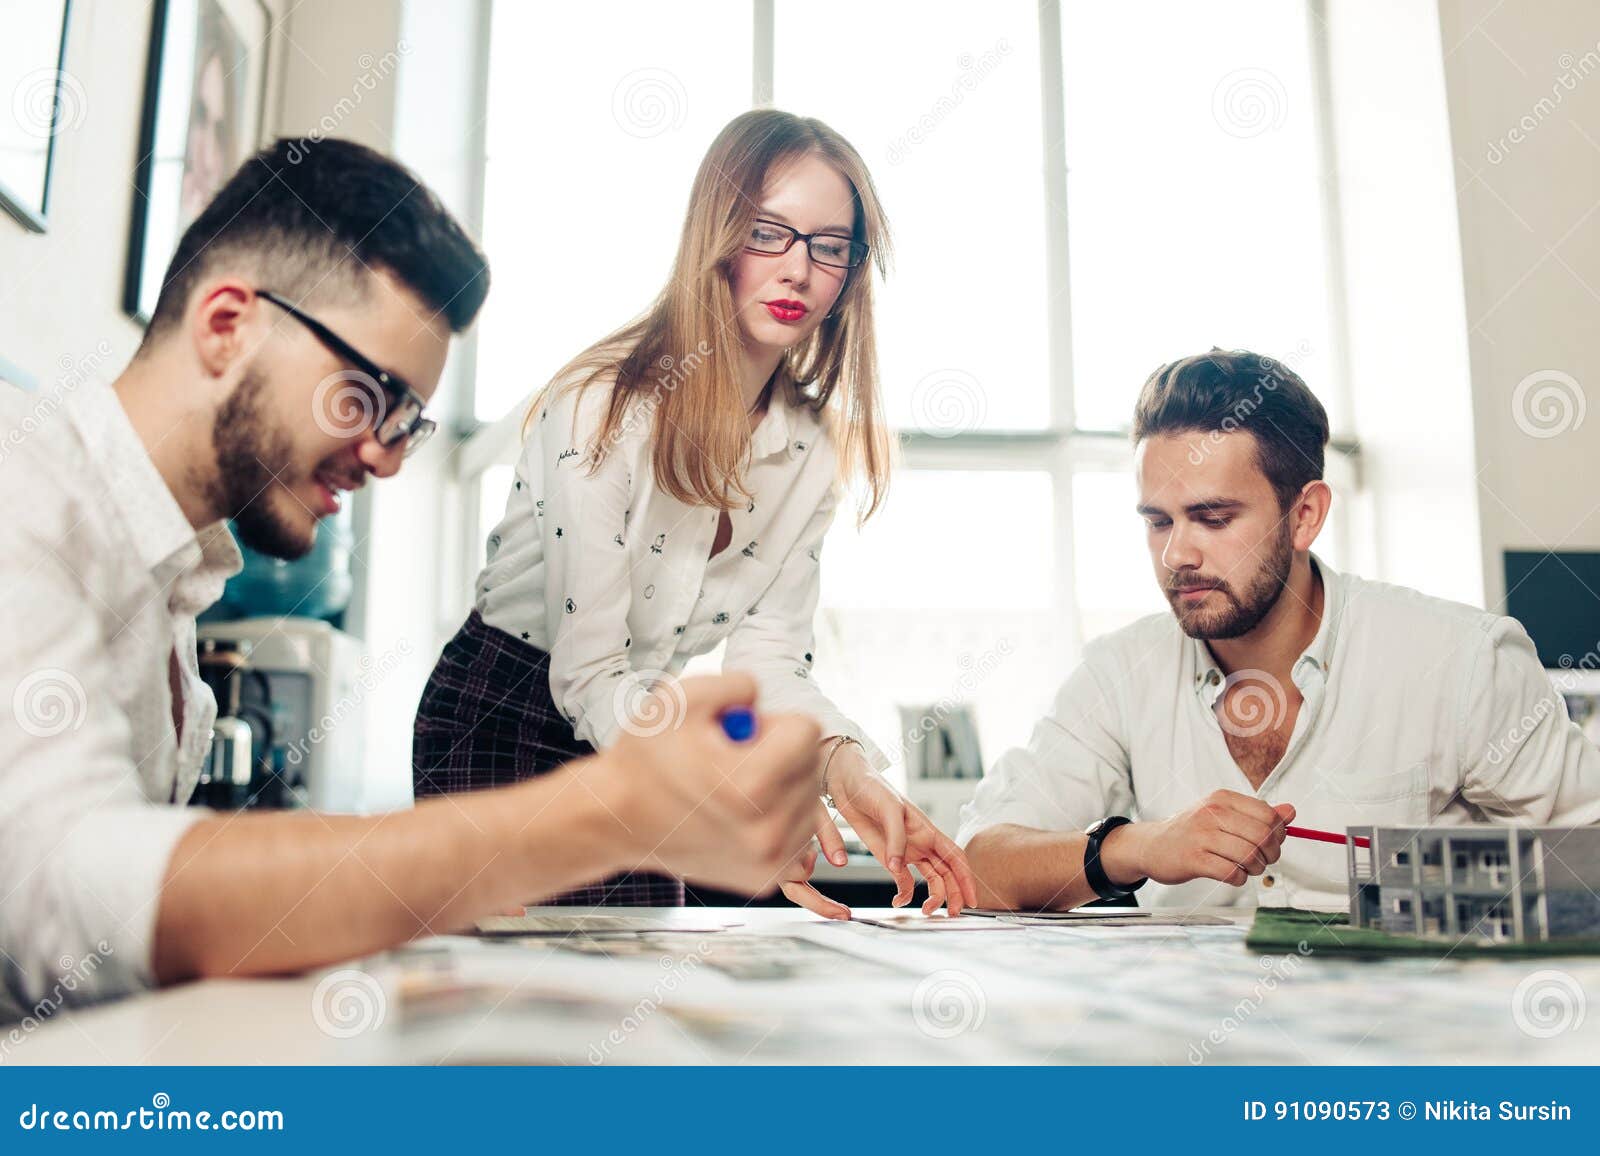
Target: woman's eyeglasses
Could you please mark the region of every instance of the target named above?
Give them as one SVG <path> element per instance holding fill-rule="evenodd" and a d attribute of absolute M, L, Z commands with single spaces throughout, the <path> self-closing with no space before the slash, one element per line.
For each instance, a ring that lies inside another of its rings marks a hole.
<path fill-rule="evenodd" d="M 409 456 L 435 432 L 438 423 L 424 415 L 425 400 L 399 377 L 383 369 L 318 320 L 303 312 L 275 292 L 257 289 L 257 295 L 277 306 L 300 322 L 334 354 L 352 364 L 360 373 L 360 379 L 373 394 L 376 407 L 372 421 L 378 443 L 386 448 L 404 442 L 403 454 Z"/>
<path fill-rule="evenodd" d="M 817 264 L 838 268 L 852 268 L 861 264 L 868 255 L 869 247 L 865 244 L 840 235 L 824 233 L 803 234 L 788 225 L 758 219 L 751 224 L 744 246 L 748 251 L 764 255 L 780 255 L 786 253 L 797 242 L 802 241 L 806 243 L 811 260 Z"/>

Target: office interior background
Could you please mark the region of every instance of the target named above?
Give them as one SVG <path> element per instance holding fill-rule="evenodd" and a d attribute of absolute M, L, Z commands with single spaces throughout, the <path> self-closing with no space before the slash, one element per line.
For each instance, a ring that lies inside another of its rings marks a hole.
<path fill-rule="evenodd" d="M 644 308 L 667 275 L 693 171 L 717 129 L 740 110 L 766 103 L 826 120 L 856 144 L 874 173 L 894 231 L 895 265 L 880 289 L 882 383 L 901 449 L 887 507 L 862 529 L 842 512 L 827 544 L 816 670 L 823 687 L 903 766 L 909 724 L 940 705 L 969 704 L 987 762 L 1024 738 L 1088 639 L 1162 608 L 1135 509 L 1127 424 L 1140 382 L 1159 362 L 1214 346 L 1249 348 L 1288 362 L 1323 400 L 1333 420 L 1334 516 L 1317 549 L 1332 566 L 1494 609 L 1507 606 L 1506 552 L 1567 555 L 1600 550 L 1600 499 L 1587 481 L 1600 457 L 1600 417 L 1586 417 L 1587 389 L 1600 379 L 1600 216 L 1600 10 L 1585 0 L 1210 0 L 999 0 L 993 3 L 712 0 L 681 6 L 631 0 L 554 4 L 483 0 L 229 0 L 268 30 L 249 50 L 248 84 L 259 84 L 261 139 L 347 137 L 391 153 L 415 169 L 482 238 L 495 283 L 481 321 L 455 348 L 434 406 L 443 430 L 393 481 L 360 493 L 349 529 L 354 587 L 340 623 L 359 643 L 365 677 L 347 724 L 362 732 L 361 768 L 337 801 L 352 811 L 404 806 L 410 799 L 410 718 L 436 654 L 464 617 L 487 534 L 503 507 L 527 399 L 573 353 Z M 73 0 L 49 140 L 51 182 L 45 231 L 0 215 L 0 374 L 47 387 L 78 376 L 114 377 L 140 340 L 124 285 L 151 51 L 152 5 L 121 0 Z M 41 135 L 12 128 L 6 147 L 38 150 Z"/>

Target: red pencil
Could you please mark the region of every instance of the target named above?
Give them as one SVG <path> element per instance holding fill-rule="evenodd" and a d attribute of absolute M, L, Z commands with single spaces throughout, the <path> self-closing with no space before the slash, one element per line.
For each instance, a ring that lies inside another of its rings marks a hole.
<path fill-rule="evenodd" d="M 1370 842 L 1368 838 L 1359 836 L 1349 837 L 1341 834 L 1303 827 L 1287 826 L 1286 831 L 1289 836 L 1344 845 L 1351 840 L 1359 847 L 1368 847 Z"/>

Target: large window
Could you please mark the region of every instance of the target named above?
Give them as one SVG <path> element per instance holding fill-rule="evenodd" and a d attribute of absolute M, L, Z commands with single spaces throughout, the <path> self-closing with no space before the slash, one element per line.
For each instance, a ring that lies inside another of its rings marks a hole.
<path fill-rule="evenodd" d="M 1305 376 L 1348 436 L 1325 200 L 1318 44 L 1304 4 L 1271 0 L 1123 4 L 1108 0 L 848 3 L 844 0 L 727 0 L 669 16 L 658 5 L 606 2 L 574 9 L 497 5 L 489 80 L 485 228 L 497 282 L 482 324 L 474 433 L 459 458 L 472 489 L 470 548 L 481 562 L 482 523 L 498 515 L 520 401 L 580 347 L 639 311 L 666 277 L 692 172 L 719 125 L 766 93 L 778 106 L 826 120 L 852 141 L 869 164 L 895 234 L 894 268 L 879 289 L 882 387 L 903 447 L 888 506 L 859 533 L 844 507 L 826 548 L 817 674 L 832 696 L 892 753 L 901 748 L 902 709 L 964 701 L 973 706 L 986 761 L 1024 738 L 1087 639 L 1162 608 L 1136 513 L 1126 430 L 1136 389 L 1156 363 L 1213 346 L 1244 346 L 1286 360 Z M 1340 505 L 1319 550 L 1339 565 L 1349 527 Z M 1334 453 L 1330 477 L 1344 498 L 1356 477 L 1350 458 Z M 518 45 L 552 44 L 530 70 Z M 630 83 L 645 97 L 637 122 L 626 111 Z"/>
<path fill-rule="evenodd" d="M 1046 271 L 1041 231 L 1045 216 L 1045 188 L 1040 179 L 1040 89 L 1038 23 L 1034 3 L 921 2 L 912 9 L 901 3 L 862 4 L 851 0 L 779 0 L 776 6 L 774 99 L 777 106 L 821 118 L 849 138 L 867 162 L 890 219 L 895 261 L 879 307 L 884 392 L 892 421 L 904 429 L 951 435 L 974 429 L 1042 429 L 1050 424 Z M 818 66 L 815 30 L 845 30 L 857 66 L 845 69 Z"/>
<path fill-rule="evenodd" d="M 1323 184 L 1306 5 L 1273 0 L 1197 4 L 1183 0 L 1141 0 L 1135 3 L 1063 3 L 1060 36 L 1067 178 L 1065 220 L 1070 241 L 1073 373 L 1077 426 L 1093 429 L 1124 429 L 1144 372 L 1174 358 L 1217 346 L 1249 348 L 1290 361 L 1308 381 L 1327 391 L 1335 366 L 1331 345 Z"/>
<path fill-rule="evenodd" d="M 492 261 L 493 286 L 480 327 L 474 417 L 491 423 L 519 404 L 582 348 L 643 311 L 664 282 L 673 257 L 690 185 L 701 156 L 720 127 L 751 104 L 751 7 L 747 0 L 671 5 L 644 0 L 607 0 L 590 4 L 495 4 L 489 50 L 483 237 Z"/>

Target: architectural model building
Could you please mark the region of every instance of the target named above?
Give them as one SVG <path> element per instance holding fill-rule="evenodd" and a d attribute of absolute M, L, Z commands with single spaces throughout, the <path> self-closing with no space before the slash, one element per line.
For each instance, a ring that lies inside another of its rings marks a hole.
<path fill-rule="evenodd" d="M 1347 847 L 1351 925 L 1399 934 L 1480 939 L 1490 942 L 1530 942 L 1573 937 L 1600 937 L 1600 827 L 1521 828 L 1498 826 L 1432 827 L 1350 827 Z M 1367 837 L 1368 846 L 1357 846 L 1356 837 Z"/>

